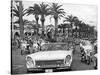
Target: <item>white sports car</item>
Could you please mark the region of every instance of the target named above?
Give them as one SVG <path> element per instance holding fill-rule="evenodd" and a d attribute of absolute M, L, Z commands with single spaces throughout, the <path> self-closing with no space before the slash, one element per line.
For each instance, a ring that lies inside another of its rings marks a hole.
<path fill-rule="evenodd" d="M 28 72 L 31 71 L 32 71 L 35 72 L 33 71 L 45 70 L 46 72 L 51 71 L 53 71 L 53 69 L 70 69 L 71 68 L 72 60 L 73 56 L 72 58 L 73 54 L 73 48 L 71 47 L 69 47 L 65 44 L 56 44 L 52 43 L 54 44 L 45 44 L 43 47 L 45 48 L 41 49 L 43 50 L 32 54 L 27 55 L 26 58 L 26 65 Z"/>

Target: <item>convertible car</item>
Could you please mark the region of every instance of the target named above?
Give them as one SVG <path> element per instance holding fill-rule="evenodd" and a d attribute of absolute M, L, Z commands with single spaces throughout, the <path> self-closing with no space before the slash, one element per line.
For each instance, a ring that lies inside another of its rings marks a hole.
<path fill-rule="evenodd" d="M 53 44 L 48 43 L 50 44 L 44 44 L 44 46 L 42 46 L 42 50 L 38 52 L 30 54 L 26 56 L 26 62 L 27 72 L 31 72 L 32 70 L 32 72 L 36 71 L 43 70 L 46 72 L 50 72 L 54 70 L 55 69 L 71 69 L 72 60 L 73 56 L 72 58 L 73 54 L 73 47 L 71 46 L 69 46 L 65 44 L 60 44 L 56 43 L 58 44 L 52 43 Z"/>

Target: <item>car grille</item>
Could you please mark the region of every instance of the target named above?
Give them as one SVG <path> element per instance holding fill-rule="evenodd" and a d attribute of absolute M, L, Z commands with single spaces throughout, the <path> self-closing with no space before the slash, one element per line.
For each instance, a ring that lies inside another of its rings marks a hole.
<path fill-rule="evenodd" d="M 55 67 L 60 66 L 64 64 L 64 60 L 63 59 L 61 60 L 40 60 L 36 61 L 36 66 L 37 66 L 45 68 Z"/>

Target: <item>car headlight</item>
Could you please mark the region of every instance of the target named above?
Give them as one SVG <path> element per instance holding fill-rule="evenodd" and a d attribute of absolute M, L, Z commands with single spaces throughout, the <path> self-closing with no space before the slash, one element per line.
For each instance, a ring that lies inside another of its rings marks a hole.
<path fill-rule="evenodd" d="M 34 65 L 35 67 L 35 61 L 33 61 L 31 57 L 28 56 L 27 59 L 27 64 L 33 67 Z"/>
<path fill-rule="evenodd" d="M 33 62 L 31 57 L 27 57 L 27 62 Z"/>
<path fill-rule="evenodd" d="M 65 64 L 69 62 L 71 58 L 70 54 L 69 56 L 68 54 L 65 59 Z"/>

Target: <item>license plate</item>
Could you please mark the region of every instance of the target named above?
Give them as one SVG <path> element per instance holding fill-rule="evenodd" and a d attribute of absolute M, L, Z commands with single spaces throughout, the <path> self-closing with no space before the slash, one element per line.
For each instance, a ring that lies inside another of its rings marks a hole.
<path fill-rule="evenodd" d="M 51 72 L 53 72 L 53 70 L 51 69 L 46 69 L 45 71 L 46 73 Z"/>

